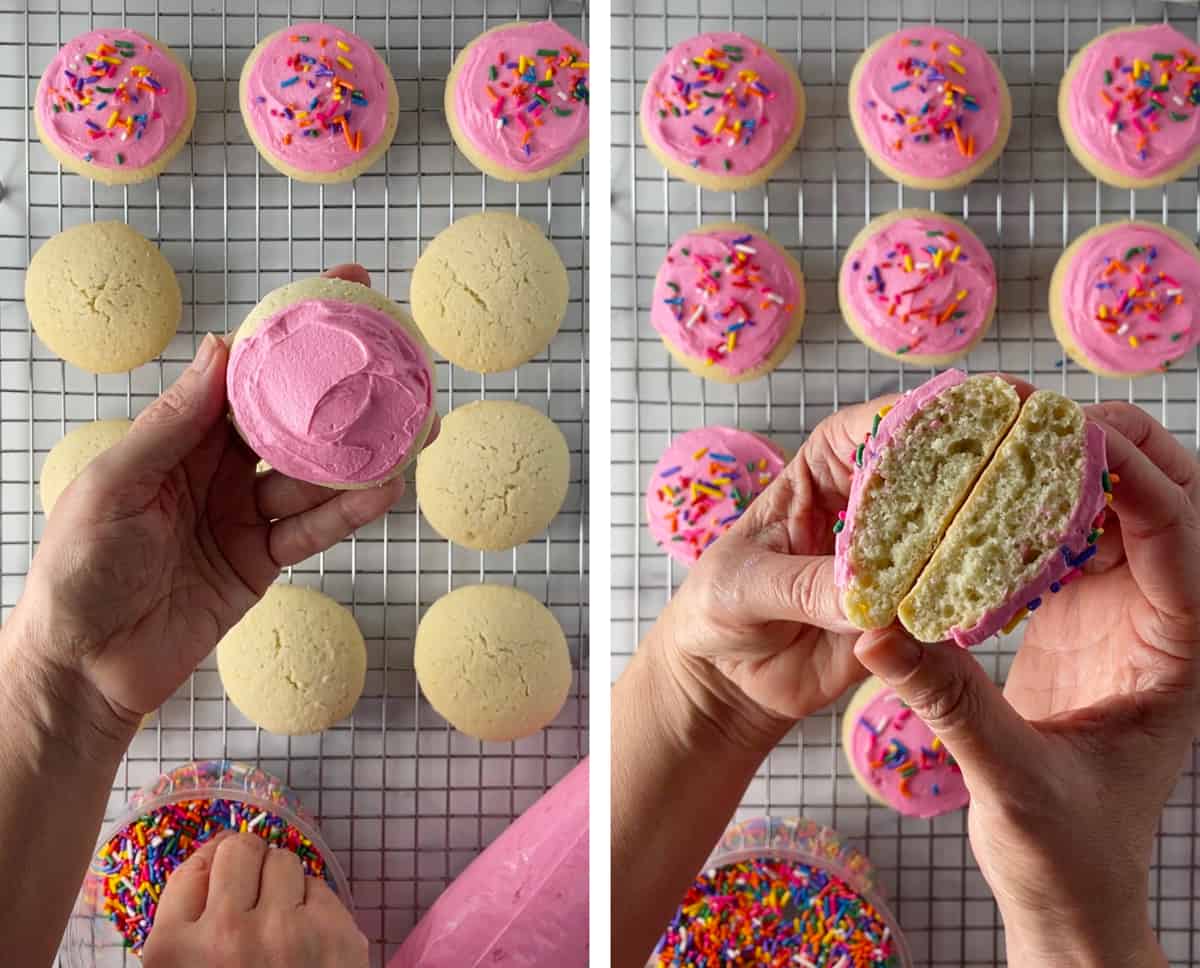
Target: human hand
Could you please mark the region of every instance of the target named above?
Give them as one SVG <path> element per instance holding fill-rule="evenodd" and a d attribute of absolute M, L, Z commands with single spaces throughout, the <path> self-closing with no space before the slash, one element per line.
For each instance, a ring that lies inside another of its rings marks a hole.
<path fill-rule="evenodd" d="M 384 514 L 403 494 L 403 480 L 364 490 L 333 490 L 292 479 L 273 471 L 256 476 L 257 460 L 226 418 L 225 372 L 229 354 L 226 344 L 209 334 L 182 377 L 136 419 L 126 438 L 94 460 L 60 498 L 33 562 L 23 594 L 5 629 L 21 646 L 21 661 L 42 664 L 28 675 L 61 681 L 64 673 L 96 694 L 96 702 L 88 702 L 91 729 L 127 741 L 143 715 L 160 706 L 285 568 L 331 546 L 362 525 Z M 369 276 L 360 265 L 332 269 L 326 274 L 369 285 Z"/>
<path fill-rule="evenodd" d="M 220 836 L 202 847 L 172 874 L 164 888 L 142 958 L 145 968 L 190 968 L 199 964 L 216 968 L 359 968 L 368 964 L 368 942 L 343 904 L 322 880 L 305 875 L 298 857 L 288 849 L 268 848 L 264 840 L 250 833 Z"/>
<path fill-rule="evenodd" d="M 1197 732 L 1200 647 L 1200 471 L 1195 458 L 1141 409 L 1119 402 L 1087 408 L 1106 431 L 1109 466 L 1120 482 L 1091 573 L 1048 597 L 1031 619 L 1002 695 L 970 654 L 948 643 L 922 647 L 897 628 L 864 635 L 855 652 L 864 664 L 892 686 L 936 732 L 960 764 L 971 796 L 969 827 L 973 850 L 1005 919 L 1009 965 L 1165 965 L 1147 914 L 1147 884 L 1154 834 L 1162 810 Z"/>

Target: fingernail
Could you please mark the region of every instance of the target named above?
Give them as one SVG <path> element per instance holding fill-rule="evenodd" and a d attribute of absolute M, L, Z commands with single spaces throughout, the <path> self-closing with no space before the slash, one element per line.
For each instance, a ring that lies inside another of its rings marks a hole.
<path fill-rule="evenodd" d="M 202 340 L 197 349 L 196 354 L 190 368 L 196 372 L 203 373 L 210 367 L 215 357 L 216 345 L 216 339 L 211 333 L 207 333 Z"/>
<path fill-rule="evenodd" d="M 906 679 L 919 664 L 923 655 L 923 646 L 906 634 L 897 630 L 889 630 L 881 634 L 868 633 L 861 637 L 855 647 L 855 654 L 870 671 L 889 684 Z"/>

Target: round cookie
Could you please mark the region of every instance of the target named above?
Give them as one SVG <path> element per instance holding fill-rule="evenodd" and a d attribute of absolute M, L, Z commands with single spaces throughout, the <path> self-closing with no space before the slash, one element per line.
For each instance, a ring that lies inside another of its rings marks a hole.
<path fill-rule="evenodd" d="M 795 70 L 775 51 L 739 32 L 702 33 L 683 41 L 669 51 L 650 76 L 642 96 L 640 114 L 642 137 L 651 153 L 666 170 L 677 177 L 715 191 L 737 191 L 766 182 L 796 147 L 805 121 L 807 97 Z"/>
<path fill-rule="evenodd" d="M 176 332 L 183 311 L 179 283 L 170 264 L 156 246 L 124 222 L 82 223 L 49 239 L 34 254 L 26 274 L 25 299 L 33 328 L 49 349 L 68 362 L 92 373 L 124 373 L 157 357 L 167 346 Z"/>
<path fill-rule="evenodd" d="M 275 470 L 295 478 L 343 490 L 371 487 L 398 476 L 426 443 L 435 419 L 435 374 L 425 346 L 411 320 L 398 305 L 369 287 L 342 279 L 317 277 L 291 283 L 269 293 L 251 312 L 235 333 L 226 378 L 229 403 L 236 428 L 257 455 Z"/>
<path fill-rule="evenodd" d="M 350 715 L 364 688 L 367 663 L 366 643 L 352 613 L 327 595 L 309 587 L 275 584 L 217 644 L 218 672 L 228 697 L 241 713 L 265 731 L 286 735 L 301 735 L 319 732 Z"/>
<path fill-rule="evenodd" d="M 869 797 L 907 816 L 928 819 L 961 809 L 969 803 L 969 797 L 960 768 L 928 726 L 881 680 L 871 676 L 855 691 L 842 719 L 842 747 L 853 776 Z"/>
<path fill-rule="evenodd" d="M 1194 39 L 1163 23 L 1125 26 L 1104 32 L 1083 47 L 1070 62 L 1060 84 L 1058 99 L 1059 120 L 1067 145 L 1078 162 L 1097 179 L 1119 188 L 1151 188 L 1173 182 L 1200 165 L 1200 51 Z"/>
<path fill-rule="evenodd" d="M 71 431 L 55 444 L 48 454 L 42 468 L 40 480 L 40 495 L 44 513 L 49 516 L 62 493 L 79 475 L 91 461 L 122 439 L 133 424 L 129 419 L 109 419 L 87 423 Z"/>
<path fill-rule="evenodd" d="M 795 259 L 765 235 L 737 222 L 700 226 L 674 241 L 656 278 L 649 320 L 674 358 L 694 374 L 725 383 L 750 381 L 770 372 L 785 359 L 797 341 L 804 323 L 805 293 L 803 272 Z"/>
<path fill-rule="evenodd" d="M 846 323 L 859 340 L 878 353 L 918 366 L 944 366 L 966 355 L 984 335 L 994 318 L 998 289 L 995 265 L 986 247 L 963 222 L 927 210 L 907 209 L 881 214 L 861 230 L 848 247 L 839 274 L 839 304 Z"/>
<path fill-rule="evenodd" d="M 507 212 L 486 211 L 455 220 L 429 243 L 414 267 L 409 295 L 415 322 L 431 346 L 453 364 L 477 373 L 492 373 L 513 369 L 545 350 L 561 325 L 570 295 L 566 270 L 553 244 L 534 224 Z"/>
<path fill-rule="evenodd" d="M 1061 254 L 1050 280 L 1049 313 L 1056 336 L 1069 356 L 1082 366 L 1102 376 L 1122 378 L 1159 372 L 1200 344 L 1200 322 L 1195 315 L 1200 304 L 1200 250 L 1184 235 L 1161 224 L 1124 220 L 1095 227 L 1082 234 Z"/>
<path fill-rule="evenodd" d="M 755 498 L 776 478 L 786 463 L 784 452 L 764 437 L 751 432 L 720 426 L 711 426 L 688 431 L 674 438 L 652 471 L 646 497 L 647 526 L 652 536 L 672 558 L 686 565 L 694 563 L 711 543 L 730 528 Z"/>
<path fill-rule="evenodd" d="M 166 45 L 147 35 L 121 27 L 105 27 L 83 34 L 66 43 L 51 60 L 42 74 L 35 95 L 33 115 L 37 133 L 44 146 L 65 169 L 108 185 L 121 185 L 146 181 L 158 175 L 183 146 L 192 131 L 196 110 L 196 94 L 193 80 L 184 64 Z"/>
<path fill-rule="evenodd" d="M 552 21 L 519 21 L 487 30 L 460 51 L 447 78 L 444 100 L 447 122 L 457 147 L 477 169 L 504 181 L 525 182 L 549 178 L 577 164 L 588 153 L 589 71 L 587 47 Z"/>
<path fill-rule="evenodd" d="M 476 550 L 506 551 L 531 539 L 544 531 L 559 511 L 567 493 L 570 470 L 570 454 L 564 436 L 549 418 L 522 403 L 500 400 L 480 400 L 455 409 L 443 419 L 438 437 L 418 458 L 415 479 L 420 508 L 429 523 L 443 538 Z"/>
<path fill-rule="evenodd" d="M 348 31 L 329 23 L 307 22 L 286 26 L 264 38 L 249 54 L 239 80 L 239 103 L 247 132 L 263 158 L 279 172 L 302 182 L 335 183 L 350 181 L 373 166 L 392 144 L 399 116 L 398 92 L 388 66 L 368 42 Z"/>
<path fill-rule="evenodd" d="M 880 39 L 865 50 L 852 73 L 849 86 L 850 122 L 867 156 L 886 176 L 911 188 L 937 190 L 963 187 L 984 172 L 1002 153 L 1010 132 L 1012 116 L 1011 97 L 1002 73 L 986 51 L 972 40 L 939 26 L 928 25 L 903 28 Z"/>
<path fill-rule="evenodd" d="M 460 732 L 484 741 L 509 741 L 529 736 L 548 725 L 563 707 L 569 691 L 572 675 L 569 652 L 563 630 L 551 612 L 531 595 L 515 587 L 484 584 L 461 587 L 438 599 L 422 618 L 415 637 L 414 664 L 420 688 L 435 710 Z"/>

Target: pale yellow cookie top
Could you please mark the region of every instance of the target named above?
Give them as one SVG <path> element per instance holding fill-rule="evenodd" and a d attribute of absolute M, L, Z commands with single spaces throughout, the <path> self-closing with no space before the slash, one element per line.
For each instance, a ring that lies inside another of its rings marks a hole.
<path fill-rule="evenodd" d="M 121 418 L 95 421 L 73 429 L 57 442 L 48 454 L 42 468 L 40 479 L 40 494 L 44 513 L 49 516 L 62 493 L 95 458 L 121 440 L 133 424 L 130 420 Z"/>

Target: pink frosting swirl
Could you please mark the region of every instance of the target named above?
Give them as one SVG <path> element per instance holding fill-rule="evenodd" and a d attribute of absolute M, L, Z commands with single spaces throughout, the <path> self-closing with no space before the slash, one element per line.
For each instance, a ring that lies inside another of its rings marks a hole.
<path fill-rule="evenodd" d="M 228 366 L 227 391 L 235 421 L 255 452 L 281 473 L 316 483 L 369 483 L 386 478 L 411 452 L 430 415 L 433 404 L 432 371 L 421 344 L 384 311 L 360 303 L 329 299 L 308 299 L 293 303 L 264 320 L 252 335 L 235 343 Z"/>
<path fill-rule="evenodd" d="M 456 121 L 461 132 L 482 155 L 505 168 L 526 172 L 547 168 L 566 158 L 589 134 L 588 48 L 553 21 L 516 23 L 480 36 L 463 54 L 454 95 Z"/>
<path fill-rule="evenodd" d="M 356 35 L 331 24 L 308 22 L 289 26 L 271 36 L 256 56 L 242 85 L 244 112 L 260 143 L 287 166 L 303 171 L 328 172 L 340 170 L 360 160 L 363 152 L 375 147 L 388 129 L 389 102 L 393 85 L 388 67 L 371 46 Z"/>
<path fill-rule="evenodd" d="M 969 796 L 961 771 L 950 754 L 928 727 L 890 688 L 885 686 L 878 691 L 861 711 L 853 727 L 852 746 L 847 752 L 858 775 L 867 780 L 882 799 L 903 815 L 930 818 L 960 809 L 968 804 Z"/>
<path fill-rule="evenodd" d="M 735 374 L 741 374 L 765 362 L 790 327 L 800 286 L 785 255 L 772 241 L 758 234 L 723 230 L 687 233 L 673 244 L 656 278 L 650 320 L 656 331 L 679 351 Z"/>
<path fill-rule="evenodd" d="M 688 431 L 673 439 L 653 470 L 646 497 L 647 523 L 652 535 L 670 556 L 687 565 L 695 562 L 709 545 L 732 526 L 751 503 L 784 468 L 783 453 L 766 439 L 754 433 L 721 426 L 711 426 Z"/>
<path fill-rule="evenodd" d="M 738 32 L 701 33 L 674 46 L 648 79 L 640 108 L 646 133 L 664 154 L 700 170 L 716 174 L 749 175 L 762 168 L 782 150 L 797 127 L 798 107 L 793 78 L 788 70 L 750 38 Z"/>
<path fill-rule="evenodd" d="M 1002 81 L 996 66 L 982 47 L 965 37 L 939 26 L 908 27 L 889 36 L 873 50 L 868 61 L 859 68 L 850 110 L 860 139 L 866 148 L 902 172 L 925 178 L 951 178 L 976 164 L 978 158 L 992 149 L 1001 132 Z"/>
<path fill-rule="evenodd" d="M 1125 177 L 1146 178 L 1162 174 L 1183 163 L 1200 147 L 1200 76 L 1196 42 L 1171 26 L 1163 23 L 1113 31 L 1098 37 L 1077 56 L 1066 98 L 1067 121 L 1079 145 L 1100 163 Z"/>
<path fill-rule="evenodd" d="M 1059 313 L 1072 341 L 1089 362 L 1108 372 L 1131 375 L 1160 369 L 1190 351 L 1200 342 L 1200 322 L 1196 315 L 1200 300 L 1200 263 L 1194 251 L 1168 232 L 1149 223 L 1125 222 L 1109 225 L 1081 240 L 1072 252 L 1059 280 Z"/>
<path fill-rule="evenodd" d="M 189 87 L 175 61 L 160 47 L 137 32 L 122 28 L 103 28 L 78 36 L 64 45 L 51 60 L 39 82 L 34 103 L 41 129 L 61 150 L 100 168 L 142 168 L 154 163 L 177 138 L 190 116 Z"/>
<path fill-rule="evenodd" d="M 839 296 L 868 338 L 894 353 L 934 357 L 956 354 L 967 350 L 991 320 L 997 292 L 997 279 L 993 259 L 978 238 L 961 223 L 933 214 L 890 220 L 846 255 L 840 272 Z"/>

